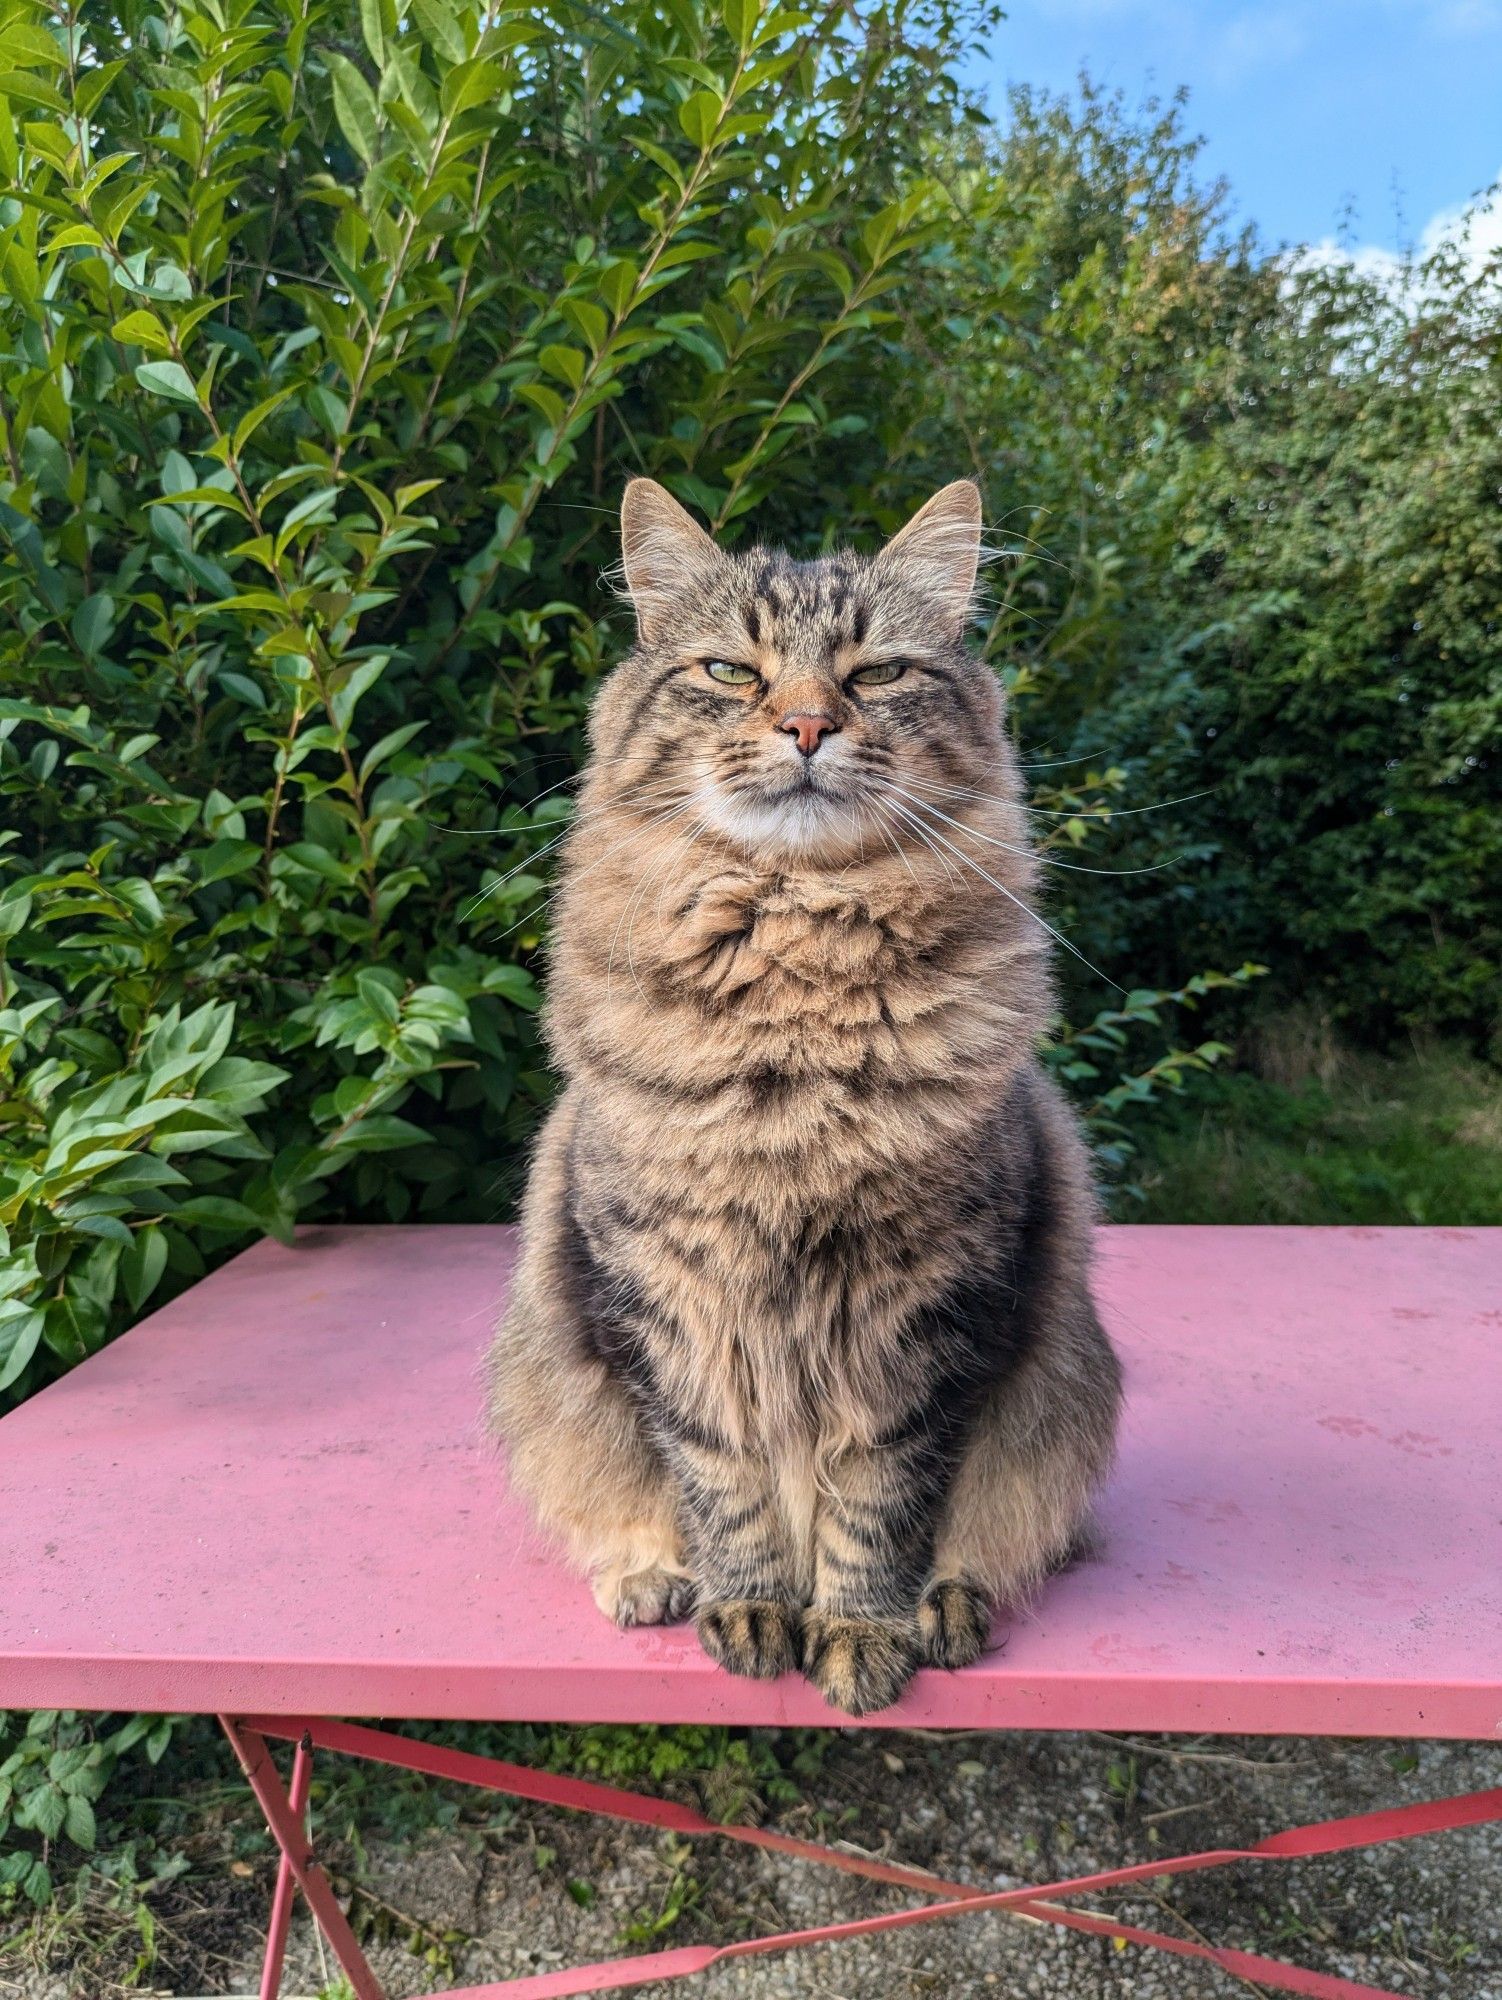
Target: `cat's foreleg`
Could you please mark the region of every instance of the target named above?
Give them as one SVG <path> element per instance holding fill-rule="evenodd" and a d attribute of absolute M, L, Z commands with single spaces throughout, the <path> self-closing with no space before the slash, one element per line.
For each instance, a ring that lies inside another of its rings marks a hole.
<path fill-rule="evenodd" d="M 491 1354 L 491 1426 L 507 1447 L 512 1486 L 527 1499 L 543 1533 L 563 1546 L 575 1566 L 586 1574 L 600 1611 L 623 1627 L 675 1622 L 688 1616 L 694 1596 L 680 1532 L 676 1485 L 658 1453 L 652 1448 L 631 1400 L 603 1368 L 577 1359 L 573 1330 L 524 1287 L 519 1287 L 519 1307 L 501 1327 Z"/>
<path fill-rule="evenodd" d="M 816 1527 L 814 1599 L 803 1620 L 803 1669 L 828 1702 L 852 1715 L 888 1706 L 898 1698 L 922 1657 L 919 1624 L 920 1601 L 931 1570 L 935 1530 L 943 1497 L 941 1465 L 920 1425 L 868 1446 L 848 1444 L 824 1468 Z"/>
<path fill-rule="evenodd" d="M 756 1678 L 774 1678 L 798 1665 L 801 1609 L 773 1482 L 764 1462 L 698 1425 L 679 1424 L 659 1440 L 678 1482 L 681 1496 L 680 1515 L 697 1588 L 697 1631 L 707 1654 L 728 1671 Z"/>

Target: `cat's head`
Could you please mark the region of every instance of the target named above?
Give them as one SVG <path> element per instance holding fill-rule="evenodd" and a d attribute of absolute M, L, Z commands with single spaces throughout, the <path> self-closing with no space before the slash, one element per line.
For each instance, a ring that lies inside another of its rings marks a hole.
<path fill-rule="evenodd" d="M 805 563 L 759 547 L 743 552 L 721 550 L 661 486 L 639 478 L 627 486 L 622 509 L 623 571 L 637 619 L 639 643 L 606 684 L 591 720 L 595 770 L 612 795 L 656 812 L 681 807 L 680 825 L 702 824 L 757 855 L 835 863 L 894 840 L 905 847 L 913 821 L 999 783 L 1001 696 L 994 674 L 967 654 L 963 643 L 980 552 L 981 508 L 975 484 L 961 480 L 944 488 L 873 558 L 842 551 Z"/>

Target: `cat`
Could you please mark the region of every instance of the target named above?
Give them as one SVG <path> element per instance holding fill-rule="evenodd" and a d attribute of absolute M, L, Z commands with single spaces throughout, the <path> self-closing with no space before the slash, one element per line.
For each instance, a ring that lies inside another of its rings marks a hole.
<path fill-rule="evenodd" d="M 723 551 L 656 482 L 635 479 L 622 501 L 623 568 L 639 639 L 594 699 L 578 814 L 562 849 L 544 1030 L 566 1083 L 539 1137 L 523 1209 L 521 1262 L 489 1362 L 490 1415 L 516 1487 L 592 1580 L 597 1604 L 623 1627 L 695 1617 L 702 1647 L 730 1672 L 768 1678 L 799 1666 L 832 1706 L 855 1716 L 894 1703 L 919 1664 L 961 1667 L 981 1655 L 995 1605 L 1019 1599 L 1073 1552 L 1113 1450 L 1119 1369 L 1087 1283 L 1095 1199 L 1082 1138 L 1036 1054 L 1050 1011 L 1046 931 L 1030 910 L 1036 872 L 998 678 L 964 648 L 982 536 L 979 493 L 965 480 L 946 486 L 873 558 Z"/>

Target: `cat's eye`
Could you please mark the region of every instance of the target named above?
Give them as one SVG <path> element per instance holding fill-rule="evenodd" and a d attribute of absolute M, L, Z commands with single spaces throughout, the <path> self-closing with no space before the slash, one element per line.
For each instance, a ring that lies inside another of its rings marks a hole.
<path fill-rule="evenodd" d="M 850 675 L 850 684 L 861 686 L 877 686 L 890 684 L 903 676 L 907 670 L 907 662 L 898 659 L 872 663 L 857 670 Z"/>
<path fill-rule="evenodd" d="M 704 668 L 711 679 L 722 684 L 740 686 L 759 682 L 760 676 L 755 669 L 743 664 L 714 659 L 703 662 Z"/>

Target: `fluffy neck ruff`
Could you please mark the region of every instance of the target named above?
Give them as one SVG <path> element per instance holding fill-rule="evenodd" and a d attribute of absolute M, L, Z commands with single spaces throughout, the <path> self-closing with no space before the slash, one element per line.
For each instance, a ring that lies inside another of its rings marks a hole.
<path fill-rule="evenodd" d="M 548 1028 L 558 1062 L 569 1075 L 597 1075 L 735 1115 L 782 1086 L 881 1090 L 1001 1082 L 1033 1048 L 1047 1021 L 1046 933 L 1030 912 L 1034 872 L 1020 807 L 1007 797 L 977 799 L 933 840 L 872 838 L 865 858 L 833 871 L 762 863 L 723 838 L 667 820 L 615 794 L 598 774 L 586 785 L 564 857 Z"/>

